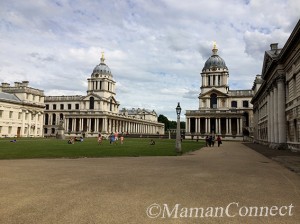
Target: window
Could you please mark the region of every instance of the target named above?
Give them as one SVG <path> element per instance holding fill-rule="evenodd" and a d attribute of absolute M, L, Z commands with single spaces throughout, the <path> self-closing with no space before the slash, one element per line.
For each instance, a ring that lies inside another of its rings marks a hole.
<path fill-rule="evenodd" d="M 9 126 L 8 130 L 8 134 L 11 134 L 12 130 L 12 126 Z"/>
<path fill-rule="evenodd" d="M 2 126 L 0 126 L 0 134 L 2 130 Z"/>
<path fill-rule="evenodd" d="M 9 118 L 12 118 L 13 116 L 13 111 L 10 111 L 9 114 Z"/>
<path fill-rule="evenodd" d="M 53 104 L 53 110 L 56 110 L 56 104 Z"/>
<path fill-rule="evenodd" d="M 60 109 L 63 110 L 64 110 L 64 104 L 60 104 Z"/>
<path fill-rule="evenodd" d="M 21 119 L 22 116 L 22 112 L 19 112 L 18 115 L 18 119 Z"/>
<path fill-rule="evenodd" d="M 214 93 L 210 95 L 210 108 L 212 108 L 216 109 L 217 107 L 217 95 Z"/>
<path fill-rule="evenodd" d="M 110 111 L 112 111 L 112 98 L 110 101 Z"/>
<path fill-rule="evenodd" d="M 52 125 L 55 125 L 56 123 L 56 114 L 53 114 L 52 117 Z"/>
<path fill-rule="evenodd" d="M 249 106 L 249 102 L 247 101 L 243 101 L 243 107 L 248 108 Z"/>
<path fill-rule="evenodd" d="M 79 110 L 79 104 L 75 104 L 75 109 L 78 110 Z"/>
<path fill-rule="evenodd" d="M 49 114 L 45 114 L 45 125 L 48 125 L 49 123 Z"/>
<path fill-rule="evenodd" d="M 71 110 L 72 106 L 71 108 L 71 104 L 68 104 L 68 110 Z"/>
<path fill-rule="evenodd" d="M 237 101 L 231 101 L 231 107 L 236 108 L 237 108 Z"/>
<path fill-rule="evenodd" d="M 3 110 L 0 110 L 0 118 L 2 118 Z"/>
<path fill-rule="evenodd" d="M 46 104 L 46 110 L 49 110 L 49 104 Z"/>
<path fill-rule="evenodd" d="M 94 97 L 90 97 L 90 100 L 89 109 L 94 109 Z"/>

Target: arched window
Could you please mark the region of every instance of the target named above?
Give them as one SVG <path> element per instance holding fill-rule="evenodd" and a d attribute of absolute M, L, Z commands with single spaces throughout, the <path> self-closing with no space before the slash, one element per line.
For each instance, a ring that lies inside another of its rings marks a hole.
<path fill-rule="evenodd" d="M 63 120 L 64 120 L 64 116 L 61 112 L 60 114 L 60 121 Z"/>
<path fill-rule="evenodd" d="M 94 97 L 90 97 L 90 100 L 89 109 L 94 109 Z"/>
<path fill-rule="evenodd" d="M 216 109 L 217 107 L 217 95 L 214 93 L 213 92 L 210 96 L 210 108 L 212 108 Z"/>

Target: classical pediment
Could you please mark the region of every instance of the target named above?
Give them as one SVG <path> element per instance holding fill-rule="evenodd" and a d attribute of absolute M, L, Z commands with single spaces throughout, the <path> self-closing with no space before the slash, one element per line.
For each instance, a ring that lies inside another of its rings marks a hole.
<path fill-rule="evenodd" d="M 228 94 L 226 94 L 216 89 L 212 89 L 208 91 L 203 94 L 201 94 L 200 93 L 199 98 L 210 98 L 211 94 L 215 93 L 218 97 L 228 97 Z"/>
<path fill-rule="evenodd" d="M 94 98 L 95 101 L 100 100 L 102 100 L 102 98 L 96 94 L 92 93 L 91 93 L 86 96 L 84 96 L 82 100 L 85 101 L 89 101 L 91 97 L 95 97 Z"/>

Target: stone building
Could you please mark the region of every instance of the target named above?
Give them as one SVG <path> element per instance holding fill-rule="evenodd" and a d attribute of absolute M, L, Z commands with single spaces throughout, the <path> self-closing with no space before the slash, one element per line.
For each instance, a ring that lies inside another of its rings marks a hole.
<path fill-rule="evenodd" d="M 252 119 L 253 117 L 251 99 L 253 95 L 253 90 L 230 90 L 228 85 L 229 71 L 224 60 L 218 55 L 218 50 L 215 43 L 212 50 L 212 54 L 205 63 L 201 73 L 202 83 L 200 87 L 201 91 L 199 95 L 199 110 L 186 110 L 186 138 L 203 138 L 207 135 L 215 134 L 220 135 L 225 139 L 231 139 L 242 140 L 244 135 L 249 135 L 252 127 Z"/>
<path fill-rule="evenodd" d="M 255 94 L 251 102 L 254 104 L 254 137 L 255 141 L 263 144 L 267 144 L 274 148 L 283 148 L 288 147 L 296 150 L 300 150 L 300 64 L 300 19 L 296 26 L 282 49 L 278 49 L 278 44 L 270 44 L 271 49 L 265 52 L 262 70 L 261 80 L 257 85 L 255 82 L 253 89 L 255 90 Z"/>
<path fill-rule="evenodd" d="M 0 87 L 0 137 L 43 137 L 43 132 L 44 108 L 45 107 L 44 100 L 44 92 L 38 89 L 32 88 L 28 86 L 29 82 L 28 81 L 16 82 L 15 83 L 14 87 L 7 83 L 3 83 Z"/>
<path fill-rule="evenodd" d="M 44 132 L 45 136 L 49 136 L 56 135 L 58 126 L 60 122 L 63 122 L 63 126 L 65 130 L 65 134 L 72 135 L 77 135 L 94 136 L 99 133 L 103 133 L 120 132 L 132 134 L 164 134 L 164 124 L 158 123 L 157 119 L 158 117 L 155 111 L 143 109 L 124 109 L 119 110 L 120 103 L 116 100 L 115 83 L 110 69 L 104 62 L 104 57 L 103 53 L 99 64 L 94 68 L 90 78 L 88 78 L 88 86 L 87 95 L 81 96 L 46 96 L 45 101 L 46 106 L 45 115 L 45 121 Z"/>

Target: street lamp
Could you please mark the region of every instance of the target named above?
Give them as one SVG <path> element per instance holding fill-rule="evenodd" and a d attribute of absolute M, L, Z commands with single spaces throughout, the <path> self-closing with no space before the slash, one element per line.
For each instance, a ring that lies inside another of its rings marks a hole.
<path fill-rule="evenodd" d="M 179 101 L 178 104 L 176 108 L 177 119 L 177 123 L 176 138 L 176 152 L 181 154 L 182 153 L 181 146 L 181 140 L 180 125 L 180 119 L 181 109 Z"/>

